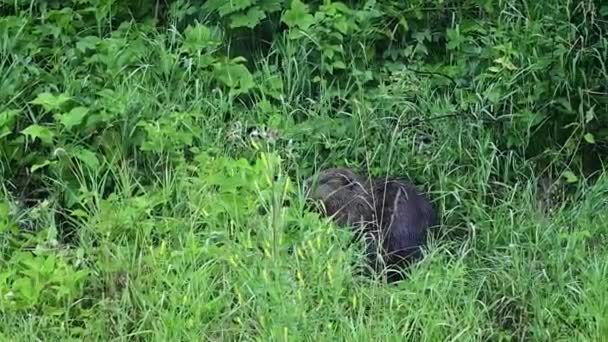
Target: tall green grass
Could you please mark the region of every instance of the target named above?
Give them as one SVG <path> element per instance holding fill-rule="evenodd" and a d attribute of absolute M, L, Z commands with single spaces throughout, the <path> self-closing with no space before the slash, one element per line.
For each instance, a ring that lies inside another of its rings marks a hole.
<path fill-rule="evenodd" d="M 536 164 L 517 150 L 497 147 L 501 132 L 480 119 L 489 109 L 480 101 L 459 115 L 459 102 L 468 101 L 461 90 L 438 86 L 434 77 L 404 68 L 397 71 L 379 70 L 382 80 L 373 91 L 353 83 L 312 85 L 313 65 L 303 62 L 308 52 L 296 43 L 275 44 L 269 56 L 258 60 L 256 82 L 273 87 L 280 80 L 276 99 L 232 97 L 184 66 L 185 60 L 172 60 L 171 36 L 135 28 L 127 37 L 125 46 L 143 44 L 140 66 L 127 72 L 108 62 L 105 69 L 86 68 L 61 60 L 51 61 L 47 89 L 68 93 L 92 107 L 113 114 L 102 130 L 83 137 L 76 132 L 62 132 L 62 144 L 40 151 L 61 157 L 61 148 L 84 142 L 96 152 L 99 168 L 75 157 L 35 182 L 50 194 L 35 206 L 24 205 L 13 177 L 4 181 L 0 211 L 0 336 L 4 340 L 357 340 L 549 340 L 602 341 L 608 336 L 607 198 L 608 180 L 603 173 L 593 181 L 568 187 L 554 178 L 569 200 L 549 198 Z M 362 246 L 350 243 L 351 235 L 308 208 L 299 182 L 323 166 L 345 165 L 375 174 L 408 177 L 430 194 L 440 212 L 442 225 L 425 251 L 425 258 L 413 267 L 407 279 L 392 285 L 358 275 Z M 29 87 L 16 82 L 21 87 L 8 106 L 36 119 L 46 119 L 30 101 L 20 100 Z M 15 76 L 26 64 L 6 57 L 0 65 L 0 74 Z M 475 83 L 479 94 L 503 81 L 489 80 Z M 19 172 L 4 154 L 2 168 L 6 175 Z M 70 209 L 63 206 L 68 199 L 77 204 Z M 6 75 L 2 87 L 15 81 Z M 104 89 L 113 92 L 95 95 Z"/>

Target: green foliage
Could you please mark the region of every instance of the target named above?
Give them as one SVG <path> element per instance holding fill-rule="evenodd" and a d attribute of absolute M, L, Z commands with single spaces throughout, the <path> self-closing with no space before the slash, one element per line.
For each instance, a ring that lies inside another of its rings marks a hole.
<path fill-rule="evenodd" d="M 48 0 L 40 1 L 0 1 L 0 336 L 4 339 L 157 339 L 165 340 L 236 339 L 287 340 L 305 336 L 326 340 L 389 340 L 399 336 L 414 340 L 599 340 L 608 333 L 606 291 L 606 179 L 603 165 L 608 147 L 608 70 L 608 6 L 599 1 L 397 0 L 336 1 L 272 0 L 194 1 Z M 434 238 L 424 261 L 414 267 L 407 281 L 392 287 L 358 275 L 362 246 L 352 243 L 352 235 L 321 218 L 306 204 L 298 184 L 321 166 L 349 165 L 374 174 L 409 177 L 429 191 L 441 212 L 443 231 Z"/>
<path fill-rule="evenodd" d="M 27 312 L 31 310 L 39 311 L 41 315 L 56 316 L 64 316 L 69 310 L 69 305 L 82 296 L 83 285 L 86 280 L 87 270 L 76 270 L 64 260 L 55 255 L 37 255 L 27 253 L 15 253 L 6 264 L 8 268 L 0 277 L 2 279 L 3 309 L 8 315 L 14 312 Z"/>

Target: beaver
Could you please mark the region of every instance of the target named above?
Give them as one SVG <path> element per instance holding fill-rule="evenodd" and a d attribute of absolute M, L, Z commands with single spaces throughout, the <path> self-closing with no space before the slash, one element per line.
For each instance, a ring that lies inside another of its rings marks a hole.
<path fill-rule="evenodd" d="M 361 224 L 370 223 L 370 220 L 375 214 L 373 203 L 368 200 L 371 198 L 371 182 L 355 174 L 349 169 L 333 168 L 321 172 L 318 177 L 316 183 L 312 184 L 312 179 L 307 180 L 307 187 L 309 190 L 308 197 L 314 200 L 320 200 L 324 204 L 323 208 L 326 214 L 333 217 L 335 221 L 340 224 L 353 226 Z"/>
<path fill-rule="evenodd" d="M 330 168 L 319 173 L 316 183 L 308 180 L 308 197 L 323 204 L 324 214 L 330 217 L 341 226 L 348 226 L 354 229 L 356 238 L 363 238 L 366 245 L 366 255 L 372 269 L 376 271 L 386 270 L 388 282 L 393 282 L 402 279 L 402 270 L 422 256 L 422 247 L 426 244 L 429 228 L 437 225 L 437 215 L 434 207 L 428 198 L 417 190 L 413 184 L 397 179 L 372 179 L 355 174 L 352 170 L 344 168 Z"/>

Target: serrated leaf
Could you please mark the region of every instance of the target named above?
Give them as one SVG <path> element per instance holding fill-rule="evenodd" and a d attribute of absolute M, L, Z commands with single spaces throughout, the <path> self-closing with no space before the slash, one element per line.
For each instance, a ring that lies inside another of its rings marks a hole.
<path fill-rule="evenodd" d="M 257 5 L 265 12 L 268 13 L 272 13 L 278 11 L 282 9 L 282 1 L 280 0 L 260 0 L 262 1 L 258 1 Z"/>
<path fill-rule="evenodd" d="M 334 68 L 341 69 L 346 69 L 346 66 L 343 61 L 336 61 L 332 64 Z"/>
<path fill-rule="evenodd" d="M 229 65 L 222 65 L 216 66 L 215 74 L 216 78 L 230 88 L 237 89 L 235 88 L 240 88 L 240 90 L 247 90 L 253 88 L 255 85 L 253 78 L 246 66 L 239 64 L 233 64 Z"/>
<path fill-rule="evenodd" d="M 346 20 L 342 19 L 343 20 L 336 20 L 334 23 L 334 27 L 343 34 L 347 34 L 349 26 L 348 22 Z"/>
<path fill-rule="evenodd" d="M 231 20 L 230 27 L 233 28 L 243 27 L 254 28 L 262 19 L 266 18 L 266 14 L 262 11 L 256 6 L 249 9 L 246 13 L 235 14 L 231 16 Z"/>
<path fill-rule="evenodd" d="M 589 143 L 591 144 L 595 144 L 596 142 L 593 134 L 592 133 L 588 133 L 584 135 L 584 139 Z"/>
<path fill-rule="evenodd" d="M 308 5 L 304 4 L 299 0 L 294 0 L 291 4 L 291 8 L 284 13 L 281 20 L 290 27 L 298 27 L 303 30 L 305 30 L 313 24 L 315 20 L 313 16 L 309 13 L 309 9 Z"/>
<path fill-rule="evenodd" d="M 53 140 L 54 134 L 49 128 L 35 124 L 32 124 L 20 132 L 23 134 L 31 137 L 35 140 L 37 138 L 43 142 L 48 144 L 52 144 Z"/>
<path fill-rule="evenodd" d="M 208 0 L 202 5 L 202 9 L 206 10 L 217 11 L 221 6 L 225 4 L 226 0 Z"/>
<path fill-rule="evenodd" d="M 417 32 L 413 34 L 414 38 L 419 42 L 422 43 L 425 41 L 431 41 L 431 34 L 429 29 L 425 29 L 425 30 Z"/>
<path fill-rule="evenodd" d="M 485 96 L 490 102 L 495 104 L 499 102 L 502 96 L 502 92 L 500 91 L 502 90 L 497 87 L 493 87 L 495 88 L 488 88 L 484 93 Z"/>
<path fill-rule="evenodd" d="M 213 29 L 201 24 L 198 24 L 194 26 L 188 26 L 184 32 L 185 38 L 183 43 L 183 47 L 190 52 L 198 52 L 202 49 L 207 49 L 217 47 L 220 43 L 220 35 L 217 30 Z"/>
<path fill-rule="evenodd" d="M 5 138 L 3 137 L 9 136 L 12 132 L 8 128 L 4 127 L 5 128 L 0 128 L 0 139 Z"/>
<path fill-rule="evenodd" d="M 82 123 L 87 114 L 89 109 L 85 107 L 74 107 L 70 112 L 63 114 L 59 117 L 59 120 L 63 126 L 69 130 L 73 127 L 78 125 Z"/>
<path fill-rule="evenodd" d="M 14 125 L 16 121 L 17 116 L 19 115 L 20 111 L 16 110 L 7 110 L 5 111 L 0 113 L 0 128 L 4 127 L 13 128 Z"/>
<path fill-rule="evenodd" d="M 572 113 L 573 111 L 573 109 L 569 100 L 565 98 L 557 98 L 555 101 L 560 105 L 562 106 L 564 110 L 568 113 Z"/>
<path fill-rule="evenodd" d="M 252 5 L 252 1 L 250 0 L 225 0 L 223 5 L 218 8 L 218 12 L 222 18 L 228 14 L 236 12 L 244 9 Z"/>
<path fill-rule="evenodd" d="M 459 28 L 458 26 L 454 29 L 447 29 L 446 32 L 448 40 L 447 48 L 450 50 L 454 50 L 459 48 L 461 45 L 463 41 L 462 37 L 461 37 Z"/>
<path fill-rule="evenodd" d="M 535 127 L 542 123 L 545 118 L 545 116 L 543 112 L 534 111 L 536 112 L 528 111 L 527 111 L 523 113 L 528 120 L 530 127 Z"/>
<path fill-rule="evenodd" d="M 96 48 L 96 43 L 100 42 L 100 38 L 95 36 L 87 36 L 80 39 L 76 42 L 76 48 L 82 52 L 84 52 L 88 49 L 93 50 Z"/>
<path fill-rule="evenodd" d="M 563 175 L 565 178 L 567 183 L 576 183 L 578 180 L 578 178 L 573 172 L 569 171 L 565 171 L 563 174 Z"/>
<path fill-rule="evenodd" d="M 73 156 L 82 162 L 91 169 L 96 170 L 99 168 L 100 163 L 95 153 L 87 149 L 81 148 L 79 148 L 72 151 Z"/>
<path fill-rule="evenodd" d="M 43 93 L 38 94 L 38 96 L 30 103 L 40 105 L 46 110 L 49 111 L 57 110 L 65 103 L 71 99 L 71 97 L 64 93 L 57 95 L 57 96 L 47 92 L 43 92 Z"/>

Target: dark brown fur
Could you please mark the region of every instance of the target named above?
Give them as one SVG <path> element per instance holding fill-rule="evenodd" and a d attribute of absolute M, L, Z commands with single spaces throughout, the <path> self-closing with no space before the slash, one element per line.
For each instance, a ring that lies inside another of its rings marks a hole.
<path fill-rule="evenodd" d="M 350 226 L 366 240 L 367 254 L 372 267 L 376 270 L 387 269 L 389 281 L 401 279 L 399 272 L 394 266 L 405 266 L 422 256 L 421 247 L 426 244 L 429 227 L 437 224 L 436 214 L 431 202 L 412 185 L 396 180 L 375 179 L 371 180 L 354 174 L 351 170 L 340 168 L 333 168 L 321 172 L 310 190 L 309 197 L 322 202 L 326 215 L 331 216 L 338 224 Z"/>

